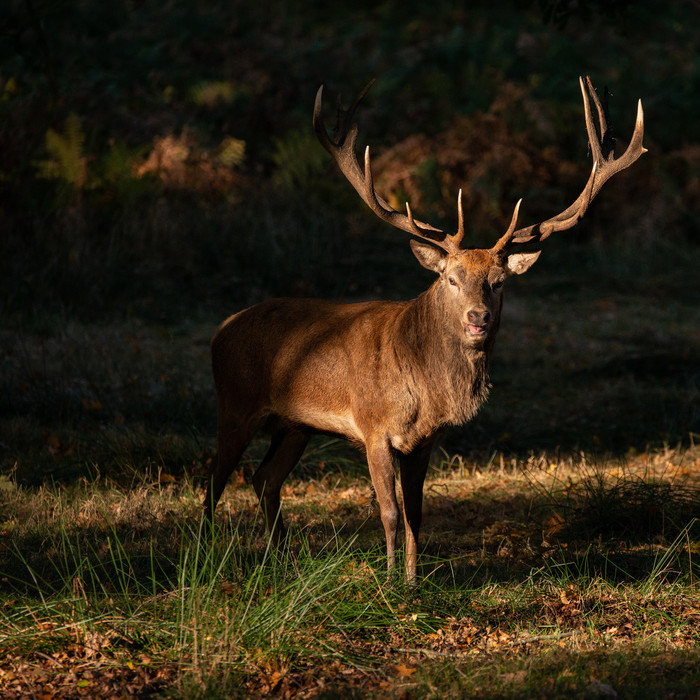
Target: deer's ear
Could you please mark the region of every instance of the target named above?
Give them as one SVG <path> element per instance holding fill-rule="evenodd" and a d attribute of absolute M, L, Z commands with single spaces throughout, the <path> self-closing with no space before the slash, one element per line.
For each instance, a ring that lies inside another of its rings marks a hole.
<path fill-rule="evenodd" d="M 505 269 L 509 275 L 518 274 L 516 275 L 522 274 L 528 270 L 533 265 L 540 255 L 541 251 L 534 251 L 536 252 L 522 253 L 514 253 L 506 257 Z"/>
<path fill-rule="evenodd" d="M 447 252 L 429 243 L 411 239 L 410 242 L 411 249 L 421 265 L 425 268 L 439 274 L 443 272 L 446 266 L 448 254 Z"/>

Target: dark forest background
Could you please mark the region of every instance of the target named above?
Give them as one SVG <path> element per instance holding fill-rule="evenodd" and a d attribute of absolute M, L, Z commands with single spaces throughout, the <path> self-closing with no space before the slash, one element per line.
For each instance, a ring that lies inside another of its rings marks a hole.
<path fill-rule="evenodd" d="M 592 1 L 418 2 L 295 3 L 14 0 L 0 11 L 0 260 L 2 466 L 32 481 L 85 472 L 85 460 L 114 462 L 114 444 L 99 445 L 108 432 L 139 446 L 135 469 L 154 463 L 176 472 L 193 461 L 204 464 L 213 447 L 215 413 L 207 344 L 220 320 L 240 308 L 275 295 L 323 296 L 338 299 L 409 298 L 426 288 L 433 277 L 415 262 L 406 235 L 372 216 L 316 139 L 310 124 L 316 90 L 325 84 L 325 119 L 330 126 L 338 93 L 348 105 L 372 78 L 377 80 L 359 110 L 359 149 L 371 143 L 376 187 L 398 209 L 408 199 L 417 218 L 454 231 L 457 191 L 462 188 L 470 242 L 490 246 L 507 226 L 516 200 L 522 197 L 521 226 L 548 218 L 571 204 L 587 180 L 590 164 L 578 77 L 589 74 L 600 91 L 609 86 L 619 155 L 633 132 L 638 98 L 644 103 L 648 154 L 607 184 L 577 228 L 549 238 L 535 268 L 511 281 L 492 369 L 493 397 L 474 422 L 448 434 L 447 449 L 484 455 L 544 450 L 614 452 L 693 443 L 700 432 L 700 284 L 696 260 L 700 242 L 700 8 L 697 2 L 645 3 Z M 158 445 L 168 435 L 193 437 L 187 449 Z"/>
<path fill-rule="evenodd" d="M 7 322 L 20 324 L 49 312 L 95 320 L 133 314 L 157 320 L 239 307 L 270 295 L 399 296 L 415 293 L 425 285 L 401 234 L 375 221 L 315 140 L 310 124 L 314 96 L 320 83 L 326 86 L 327 122 L 338 92 L 347 104 L 371 78 L 378 78 L 360 113 L 360 145 L 372 144 L 378 190 L 399 207 L 407 198 L 422 219 L 455 228 L 457 190 L 462 186 L 470 234 L 475 244 L 490 243 L 507 225 L 515 201 L 523 196 L 522 225 L 560 212 L 579 192 L 590 168 L 577 76 L 589 74 L 599 89 L 609 85 L 620 153 L 632 131 L 638 97 L 646 111 L 648 155 L 609 185 L 579 228 L 552 242 L 550 259 L 566 265 L 575 260 L 580 245 L 593 241 L 640 257 L 655 260 L 670 249 L 691 259 L 700 231 L 700 61 L 697 2 L 512 1 L 506 2 L 354 2 L 330 7 L 327 2 L 194 2 L 13 0 L 4 4 L 0 19 L 0 307 Z"/>

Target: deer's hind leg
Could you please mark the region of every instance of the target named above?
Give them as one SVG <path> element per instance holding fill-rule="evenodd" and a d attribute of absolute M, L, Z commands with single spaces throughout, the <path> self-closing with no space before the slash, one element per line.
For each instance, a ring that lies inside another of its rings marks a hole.
<path fill-rule="evenodd" d="M 253 484 L 261 506 L 273 543 L 278 544 L 284 538 L 286 531 L 280 511 L 280 492 L 283 483 L 303 454 L 310 437 L 309 433 L 288 426 L 284 426 L 275 431 L 272 436 L 270 447 L 253 476 Z"/>
<path fill-rule="evenodd" d="M 247 447 L 255 431 L 240 423 L 223 419 L 220 415 L 218 430 L 218 449 L 211 465 L 205 498 L 203 505 L 205 521 L 212 522 L 214 511 L 226 485 L 227 480 L 238 464 L 243 453 Z"/>

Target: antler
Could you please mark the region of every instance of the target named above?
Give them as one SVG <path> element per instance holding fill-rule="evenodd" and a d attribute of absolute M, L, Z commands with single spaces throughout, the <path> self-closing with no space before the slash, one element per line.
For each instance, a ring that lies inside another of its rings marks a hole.
<path fill-rule="evenodd" d="M 364 169 L 359 166 L 355 151 L 358 129 L 357 123 L 353 123 L 354 114 L 360 102 L 373 84 L 373 79 L 360 94 L 349 109 L 343 109 L 338 99 L 336 132 L 334 140 L 329 136 L 321 116 L 323 85 L 319 88 L 315 102 L 313 117 L 313 125 L 319 141 L 332 156 L 347 179 L 371 210 L 381 219 L 400 229 L 419 237 L 428 240 L 449 252 L 456 252 L 460 247 L 464 234 L 463 215 L 460 190 L 458 200 L 459 226 L 457 234 L 450 235 L 431 225 L 414 219 L 410 206 L 406 202 L 406 214 L 401 213 L 392 208 L 374 189 L 370 158 L 369 146 L 365 148 Z"/>
<path fill-rule="evenodd" d="M 558 215 L 545 221 L 515 231 L 521 199 L 517 204 L 509 228 L 490 251 L 493 255 L 501 255 L 513 245 L 545 240 L 551 233 L 572 228 L 582 218 L 591 202 L 607 180 L 620 171 L 630 166 L 647 150 L 642 145 L 644 126 L 642 103 L 639 99 L 635 129 L 630 142 L 624 154 L 618 159 L 614 158 L 615 140 L 608 110 L 609 91 L 605 88 L 602 104 L 589 77 L 587 77 L 585 86 L 583 79 L 579 78 L 583 97 L 586 125 L 593 161 L 592 170 L 585 188 L 574 203 Z M 596 106 L 600 124 L 600 139 L 593 121 L 587 89 Z"/>

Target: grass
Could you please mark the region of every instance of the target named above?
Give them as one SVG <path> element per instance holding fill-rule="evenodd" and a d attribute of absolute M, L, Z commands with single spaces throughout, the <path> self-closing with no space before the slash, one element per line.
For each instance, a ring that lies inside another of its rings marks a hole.
<path fill-rule="evenodd" d="M 534 693 L 553 698 L 615 689 L 622 696 L 683 696 L 696 686 L 700 613 L 697 603 L 699 527 L 691 521 L 671 541 L 659 530 L 645 543 L 590 539 L 581 554 L 582 541 L 568 534 L 587 525 L 575 511 L 559 511 L 556 496 L 562 478 L 581 478 L 586 466 L 574 461 L 553 468 L 530 463 L 479 470 L 480 465 L 436 466 L 428 482 L 422 580 L 417 589 L 406 589 L 397 578 L 386 581 L 380 529 L 357 504 L 370 495 L 366 480 L 345 476 L 344 489 L 321 480 L 292 482 L 285 490 L 292 535 L 284 552 L 269 548 L 251 493 L 242 489 L 227 492 L 215 531 L 205 536 L 197 528 L 201 489 L 186 478 L 164 485 L 145 479 L 130 488 L 88 479 L 78 486 L 25 489 L 5 483 L 1 558 L 2 582 L 0 683 L 7 698 L 38 687 L 70 697 L 118 688 L 138 694 L 172 690 L 182 697 L 241 697 L 260 693 L 321 695 L 411 692 L 411 696 L 519 697 Z M 699 459 L 697 449 L 646 455 L 651 467 L 682 472 L 689 458 Z M 322 504 L 325 516 L 308 518 Z M 638 479 L 631 465 L 624 480 Z M 640 663 L 647 669 L 642 683 L 637 668 Z"/>

